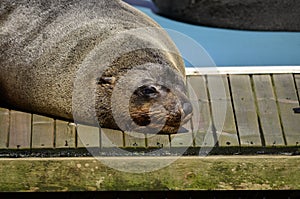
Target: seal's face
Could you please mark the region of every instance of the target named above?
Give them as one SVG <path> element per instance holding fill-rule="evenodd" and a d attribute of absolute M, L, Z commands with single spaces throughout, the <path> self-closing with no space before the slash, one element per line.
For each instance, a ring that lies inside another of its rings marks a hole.
<path fill-rule="evenodd" d="M 96 93 L 101 93 L 96 104 L 96 108 L 98 117 L 99 124 L 101 127 L 119 129 L 125 131 L 130 131 L 153 134 L 168 134 L 183 133 L 188 131 L 181 126 L 190 120 L 192 116 L 193 108 L 186 94 L 186 88 L 182 76 L 170 69 L 166 70 L 161 70 L 161 67 L 152 68 L 149 71 L 150 65 L 146 65 L 146 68 L 141 68 L 137 70 L 132 70 L 128 73 L 124 74 L 121 78 L 117 79 L 109 77 L 101 77 L 98 81 L 98 89 L 101 89 Z M 106 96 L 102 96 L 105 92 Z M 107 102 L 104 101 L 106 98 Z"/>
<path fill-rule="evenodd" d="M 106 71 L 102 72 L 100 78 L 97 78 L 96 96 L 95 110 L 100 127 L 119 129 L 123 131 L 130 131 L 142 133 L 157 134 L 171 134 L 180 133 L 187 130 L 181 127 L 192 117 L 192 106 L 186 94 L 184 67 L 180 61 L 176 61 L 175 55 L 152 49 L 142 49 L 144 50 L 135 51 L 122 55 L 111 64 Z"/>
<path fill-rule="evenodd" d="M 192 106 L 185 94 L 182 90 L 178 90 L 167 88 L 166 86 L 155 83 L 143 85 L 136 89 L 131 97 L 130 102 L 130 115 L 135 124 L 145 131 L 145 128 L 147 133 L 156 132 L 163 134 L 171 134 L 184 132 L 185 128 L 180 127 L 185 123 L 191 118 L 192 114 Z"/>

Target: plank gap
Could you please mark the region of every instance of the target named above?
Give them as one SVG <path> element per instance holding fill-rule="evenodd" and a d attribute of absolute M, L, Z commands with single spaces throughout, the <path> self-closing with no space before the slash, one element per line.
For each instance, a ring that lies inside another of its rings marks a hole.
<path fill-rule="evenodd" d="M 299 104 L 300 106 L 300 92 L 299 94 L 300 88 L 300 74 L 293 74 L 294 83 L 296 90 L 296 92 Z"/>
<path fill-rule="evenodd" d="M 257 95 L 254 84 L 253 75 L 251 74 L 248 76 L 250 77 L 251 87 L 254 97 L 254 102 L 257 115 L 257 119 L 258 125 L 261 141 L 262 146 L 266 146 L 266 143 L 263 130 L 262 127 L 261 119 L 261 115 L 259 114 L 259 110 L 257 98 Z"/>
<path fill-rule="evenodd" d="M 270 74 L 267 75 L 264 74 L 260 75 L 253 75 L 253 86 L 256 98 L 257 107 L 257 111 L 260 122 L 260 126 L 263 133 L 264 138 L 266 146 L 272 146 L 285 145 L 280 124 L 279 115 L 276 103 L 275 95 L 274 93 Z"/>
<path fill-rule="evenodd" d="M 211 94 L 209 88 L 208 81 L 208 77 L 209 76 L 205 75 L 205 83 L 206 89 L 208 100 L 209 109 L 210 114 L 209 116 L 211 121 L 211 125 L 214 142 L 214 146 L 217 147 L 219 146 L 219 141 L 217 135 L 214 119 L 213 114 L 212 103 Z"/>
<path fill-rule="evenodd" d="M 253 94 L 249 75 L 230 75 L 230 80 L 233 98 L 233 102 L 235 106 L 235 110 L 237 123 L 237 127 L 239 130 L 239 134 L 241 142 L 241 145 L 249 145 L 249 142 L 253 146 L 261 146 L 261 141 L 260 134 L 258 126 L 257 115 L 255 107 L 254 98 Z"/>
<path fill-rule="evenodd" d="M 285 136 L 287 144 L 293 146 L 298 145 L 296 144 L 300 142 L 299 130 L 299 126 L 298 124 L 300 120 L 300 115 L 294 113 L 293 108 L 294 108 L 299 105 L 299 103 L 296 92 L 296 88 L 294 83 L 294 79 L 292 74 L 275 74 L 277 75 L 273 75 L 274 83 L 277 97 L 277 101 L 279 106 L 279 111 L 281 115 L 281 119 L 283 128 L 283 132 Z"/>
<path fill-rule="evenodd" d="M 239 146 L 241 147 L 241 142 L 239 130 L 238 128 L 237 117 L 235 110 L 236 110 L 233 100 L 233 95 L 231 83 L 230 77 L 231 76 L 227 75 L 227 79 L 226 77 L 228 84 L 229 92 L 230 96 L 230 100 L 233 112 L 235 126 L 237 134 Z"/>
<path fill-rule="evenodd" d="M 278 113 L 280 124 L 281 129 L 283 138 L 284 140 L 284 144 L 287 145 L 287 141 L 285 135 L 283 125 L 281 113 L 279 103 L 276 89 L 275 84 L 274 78 L 273 74 L 269 75 L 271 76 L 271 79 L 273 91 L 275 96 L 276 102 Z"/>

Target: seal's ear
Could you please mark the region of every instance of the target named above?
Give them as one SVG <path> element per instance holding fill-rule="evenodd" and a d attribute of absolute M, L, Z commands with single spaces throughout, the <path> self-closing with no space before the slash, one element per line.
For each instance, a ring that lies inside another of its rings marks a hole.
<path fill-rule="evenodd" d="M 114 77 L 101 77 L 97 78 L 97 84 L 115 84 L 116 78 Z"/>

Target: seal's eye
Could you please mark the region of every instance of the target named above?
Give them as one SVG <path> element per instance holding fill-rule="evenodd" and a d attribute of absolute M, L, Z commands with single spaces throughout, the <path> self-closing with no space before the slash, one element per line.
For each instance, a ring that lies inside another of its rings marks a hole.
<path fill-rule="evenodd" d="M 142 86 L 140 92 L 141 90 L 141 94 L 146 97 L 151 97 L 149 98 L 153 97 L 156 97 L 158 93 L 157 89 L 153 86 L 149 85 L 150 86 Z"/>
<path fill-rule="evenodd" d="M 147 95 L 156 93 L 157 91 L 155 90 L 157 89 L 151 86 L 148 87 L 145 87 L 143 90 L 143 94 Z"/>

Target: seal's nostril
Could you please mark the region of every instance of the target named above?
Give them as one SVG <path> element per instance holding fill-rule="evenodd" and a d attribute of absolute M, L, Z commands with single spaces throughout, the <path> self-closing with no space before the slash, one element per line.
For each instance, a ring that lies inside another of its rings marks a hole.
<path fill-rule="evenodd" d="M 186 115 L 190 115 L 188 114 L 192 113 L 193 109 L 191 103 L 187 102 L 183 104 L 183 110 L 185 114 Z"/>

